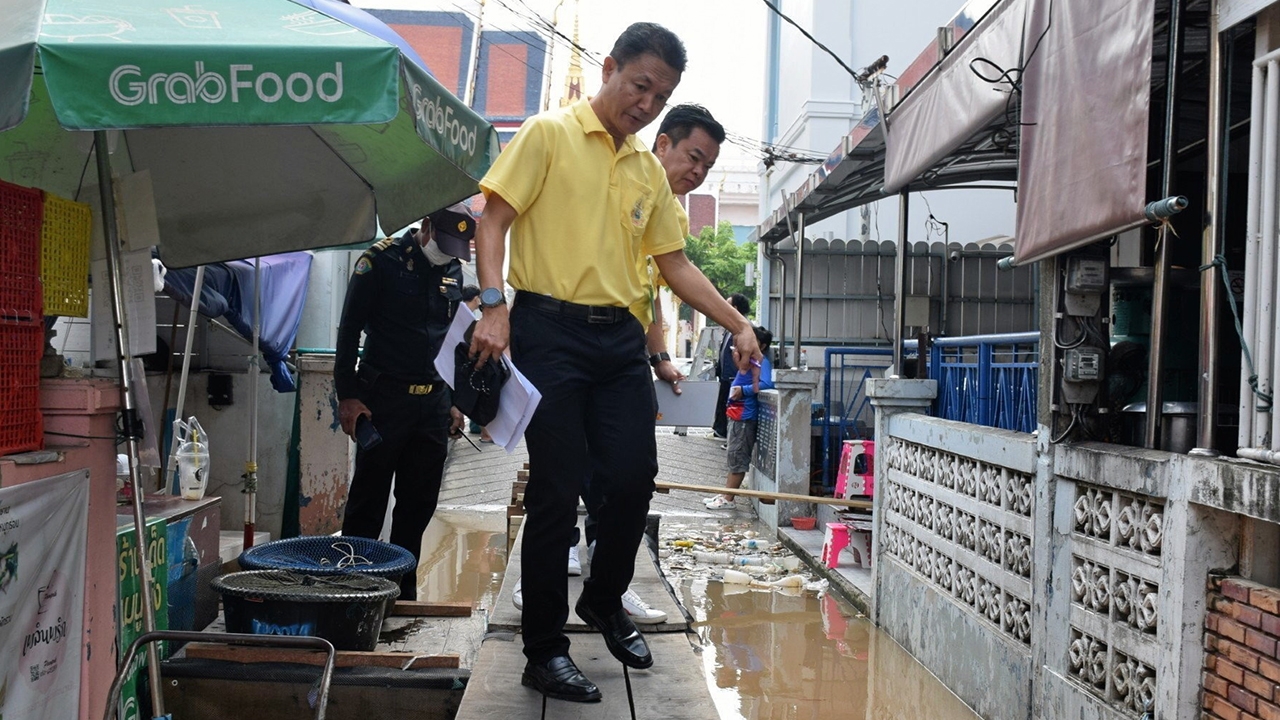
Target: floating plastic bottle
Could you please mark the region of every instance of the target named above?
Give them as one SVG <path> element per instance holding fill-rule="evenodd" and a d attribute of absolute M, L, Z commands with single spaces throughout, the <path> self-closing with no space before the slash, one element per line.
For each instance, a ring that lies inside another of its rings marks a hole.
<path fill-rule="evenodd" d="M 724 583 L 745 585 L 751 583 L 753 578 L 746 573 L 731 569 L 724 570 L 722 578 Z"/>

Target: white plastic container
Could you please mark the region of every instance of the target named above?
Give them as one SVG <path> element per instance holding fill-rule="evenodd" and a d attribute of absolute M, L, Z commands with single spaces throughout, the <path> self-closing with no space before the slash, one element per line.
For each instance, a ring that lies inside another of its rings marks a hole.
<path fill-rule="evenodd" d="M 203 498 L 207 487 L 209 463 L 209 452 L 206 444 L 201 442 L 189 443 L 179 450 L 177 455 L 178 461 L 179 481 L 182 498 L 188 500 L 199 500 Z"/>
<path fill-rule="evenodd" d="M 175 424 L 181 426 L 177 435 L 182 440 L 178 447 L 176 454 L 180 493 L 184 500 L 199 500 L 203 498 L 207 487 L 210 464 L 210 456 L 204 433 L 195 417 L 191 417 L 186 424 L 176 420 Z"/>

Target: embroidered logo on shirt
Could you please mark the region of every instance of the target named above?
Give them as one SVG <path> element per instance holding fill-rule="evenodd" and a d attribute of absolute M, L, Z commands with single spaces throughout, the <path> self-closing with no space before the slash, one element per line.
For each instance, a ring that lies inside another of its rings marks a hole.
<path fill-rule="evenodd" d="M 369 259 L 365 256 L 361 256 L 358 261 L 355 267 L 355 275 L 362 275 L 371 271 L 373 267 Z"/>
<path fill-rule="evenodd" d="M 643 198 L 637 199 L 631 212 L 631 219 L 634 227 L 638 229 L 643 227 L 644 223 L 644 207 Z"/>

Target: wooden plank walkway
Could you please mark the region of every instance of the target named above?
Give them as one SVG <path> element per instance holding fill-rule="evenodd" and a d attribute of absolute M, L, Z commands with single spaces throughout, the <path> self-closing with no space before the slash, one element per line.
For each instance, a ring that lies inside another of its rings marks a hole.
<path fill-rule="evenodd" d="M 667 620 L 662 624 L 641 626 L 640 631 L 647 634 L 658 632 L 685 632 L 689 626 L 679 605 L 673 596 L 646 548 L 642 545 L 638 550 L 635 565 L 636 571 L 631 587 L 642 599 L 653 607 L 667 613 Z M 520 577 L 521 557 L 521 541 L 524 530 L 523 524 L 512 550 L 496 604 L 489 619 L 490 630 L 515 632 L 520 630 L 520 611 L 516 609 L 512 600 L 515 584 Z M 595 632 L 579 619 L 571 607 L 565 632 Z M 588 575 L 569 577 L 569 600 L 572 605 L 581 594 L 584 580 Z M 579 554 L 584 566 L 584 572 L 588 571 L 585 539 L 579 546 Z"/>
<path fill-rule="evenodd" d="M 654 633 L 647 637 L 655 659 L 655 665 L 648 670 L 630 670 L 637 718 L 655 720 L 720 720 L 701 668 L 702 660 L 694 651 L 684 633 Z M 525 661 L 518 635 L 515 639 L 491 637 L 484 642 L 455 720 L 538 720 L 543 717 L 543 698 L 539 693 L 520 684 Z M 630 717 L 622 665 L 612 658 L 598 634 L 573 637 L 572 656 L 579 667 L 602 691 L 603 702 L 586 704 L 547 699 L 545 717 L 556 720 L 601 719 L 623 720 Z"/>
<path fill-rule="evenodd" d="M 669 614 L 666 623 L 641 627 L 656 661 L 649 670 L 630 671 L 638 718 L 670 718 L 674 720 L 719 720 L 702 669 L 702 660 L 691 645 L 688 622 L 644 545 L 638 551 L 632 588 L 647 602 Z M 520 540 L 519 536 L 510 557 L 499 599 L 490 620 L 490 632 L 482 645 L 456 720 L 543 718 L 543 700 L 540 694 L 520 684 L 526 660 L 519 634 L 520 615 L 510 600 L 520 569 Z M 630 716 L 622 666 L 609 653 L 600 635 L 586 626 L 571 610 L 566 632 L 572 633 L 570 653 L 581 670 L 600 688 L 604 697 L 602 703 L 580 704 L 548 699 L 545 717 L 567 720 L 579 718 L 626 718 Z M 581 594 L 583 577 L 570 577 L 569 595 L 571 603 Z M 579 549 L 585 564 L 585 544 Z"/>

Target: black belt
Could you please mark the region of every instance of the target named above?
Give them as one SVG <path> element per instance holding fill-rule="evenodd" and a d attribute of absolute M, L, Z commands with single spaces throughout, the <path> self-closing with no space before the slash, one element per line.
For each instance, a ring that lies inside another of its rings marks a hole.
<path fill-rule="evenodd" d="M 362 368 L 358 373 L 359 377 L 367 380 L 369 384 L 380 389 L 411 395 L 425 396 L 440 388 L 445 384 L 441 381 L 422 383 L 410 383 L 395 379 L 391 376 L 374 370 Z"/>
<path fill-rule="evenodd" d="M 526 306 L 540 311 L 559 314 L 593 324 L 614 324 L 626 321 L 633 316 L 628 308 L 609 306 L 592 306 L 563 301 L 548 296 L 517 290 L 515 301 L 516 306 Z"/>

